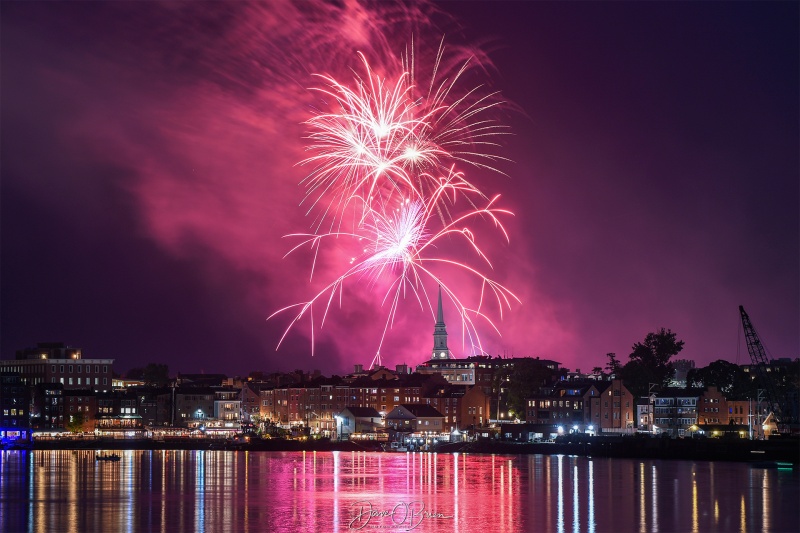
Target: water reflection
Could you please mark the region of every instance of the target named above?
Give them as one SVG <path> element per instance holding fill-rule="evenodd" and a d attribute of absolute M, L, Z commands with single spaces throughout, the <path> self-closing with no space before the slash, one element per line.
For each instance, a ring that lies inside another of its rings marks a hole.
<path fill-rule="evenodd" d="M 0 530 L 40 532 L 63 531 L 209 531 L 258 529 L 268 531 L 342 531 L 379 529 L 383 531 L 556 531 L 561 533 L 587 531 L 790 531 L 795 530 L 800 483 L 798 472 L 755 469 L 743 464 L 594 459 L 570 456 L 487 456 L 448 454 L 331 452 L 263 453 L 208 451 L 124 451 L 120 463 L 97 462 L 92 451 L 38 451 L 34 452 L 2 452 L 0 459 Z"/>

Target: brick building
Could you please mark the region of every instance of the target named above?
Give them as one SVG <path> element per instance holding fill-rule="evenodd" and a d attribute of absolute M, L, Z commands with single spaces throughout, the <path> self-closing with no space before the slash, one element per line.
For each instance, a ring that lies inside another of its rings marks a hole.
<path fill-rule="evenodd" d="M 635 418 L 634 398 L 630 392 L 618 378 L 610 381 L 594 381 L 582 382 L 568 381 L 560 382 L 551 393 L 530 398 L 526 402 L 526 422 L 534 424 L 551 424 L 556 427 L 562 426 L 572 428 L 578 426 L 579 431 L 606 432 L 629 432 L 633 430 Z"/>
<path fill-rule="evenodd" d="M 52 384 L 57 383 L 63 385 L 64 390 L 81 389 L 90 388 L 96 391 L 110 391 L 112 387 L 112 367 L 115 359 L 83 359 L 80 349 L 70 347 L 62 343 L 38 343 L 35 348 L 27 348 L 16 352 L 16 359 L 10 360 L 0 360 L 0 372 L 18 372 L 22 383 L 27 386 L 33 386 L 44 383 Z"/>

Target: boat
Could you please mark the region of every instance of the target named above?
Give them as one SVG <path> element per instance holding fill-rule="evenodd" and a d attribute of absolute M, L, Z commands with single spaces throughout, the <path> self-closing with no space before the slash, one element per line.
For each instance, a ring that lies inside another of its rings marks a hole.
<path fill-rule="evenodd" d="M 121 457 L 117 454 L 104 454 L 106 455 L 97 454 L 96 456 L 96 460 L 99 461 L 110 461 L 114 462 L 122 460 L 121 459 Z"/>

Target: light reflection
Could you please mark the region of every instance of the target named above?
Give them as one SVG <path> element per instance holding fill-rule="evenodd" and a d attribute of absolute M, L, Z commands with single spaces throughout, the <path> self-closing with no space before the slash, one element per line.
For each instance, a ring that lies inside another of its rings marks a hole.
<path fill-rule="evenodd" d="M 588 466 L 588 474 L 589 478 L 588 483 L 588 487 L 589 495 L 587 504 L 588 510 L 588 533 L 595 533 L 594 499 L 594 461 L 589 459 Z"/>
<path fill-rule="evenodd" d="M 639 529 L 640 533 L 644 533 L 647 531 L 646 516 L 646 508 L 645 501 L 646 497 L 645 488 L 645 467 L 644 463 L 639 463 Z"/>
<path fill-rule="evenodd" d="M 502 498 L 505 492 L 504 487 L 504 466 L 502 463 L 500 466 L 500 497 Z M 504 504 L 503 506 L 503 502 L 501 499 L 500 506 L 500 523 L 504 524 L 506 520 L 506 509 Z"/>
<path fill-rule="evenodd" d="M 557 531 L 560 533 L 564 533 L 564 506 L 563 483 L 563 470 L 562 466 L 563 462 L 563 456 L 558 454 L 558 467 L 557 465 L 558 473 L 558 481 L 557 485 L 558 489 L 558 494 L 557 498 L 558 502 L 557 509 Z"/>
<path fill-rule="evenodd" d="M 454 499 L 454 514 L 456 517 L 460 516 L 459 507 L 460 496 L 459 493 L 459 453 L 453 453 L 453 473 Z M 457 520 L 456 523 L 455 531 L 459 531 L 459 527 L 460 521 Z"/>
<path fill-rule="evenodd" d="M 692 532 L 695 533 L 699 532 L 698 513 L 698 497 L 697 480 L 696 475 L 695 468 L 693 465 L 692 472 L 692 481 L 691 479 L 692 487 Z"/>
<path fill-rule="evenodd" d="M 657 475 L 658 477 L 656 465 L 652 465 L 651 470 L 651 478 L 650 482 L 652 487 L 651 500 L 652 532 L 657 533 L 658 531 L 658 501 L 657 488 L 658 484 Z"/>
<path fill-rule="evenodd" d="M 247 497 L 249 494 L 250 485 L 249 487 L 249 474 L 250 470 L 249 465 L 250 452 L 246 451 L 244 455 L 244 461 L 245 465 L 244 472 L 244 486 L 245 490 L 244 507 L 244 530 L 249 532 L 249 511 L 250 507 L 249 502 Z"/>
<path fill-rule="evenodd" d="M 197 451 L 195 454 L 195 490 L 196 494 L 195 503 L 195 512 L 194 531 L 199 532 L 205 531 L 205 459 L 205 451 Z"/>
<path fill-rule="evenodd" d="M 742 494 L 740 502 L 740 533 L 744 533 L 747 531 L 746 522 L 746 503 L 744 494 Z"/>
<path fill-rule="evenodd" d="M 546 482 L 544 483 L 545 487 L 545 501 L 551 501 L 551 470 L 552 458 L 548 457 L 545 464 L 545 471 L 546 469 L 545 478 Z M 545 529 L 548 531 L 552 531 L 552 506 L 548 505 L 546 508 L 546 525 Z"/>
<path fill-rule="evenodd" d="M 769 481 L 768 470 L 763 468 L 761 494 L 762 492 L 762 504 L 763 514 L 762 531 L 771 531 L 772 529 L 770 518 L 770 493 L 771 489 Z"/>
<path fill-rule="evenodd" d="M 333 459 L 333 499 L 334 503 L 332 511 L 333 513 L 333 523 L 338 526 L 340 524 L 339 511 L 340 505 L 339 500 L 341 469 L 341 459 L 339 451 L 332 451 Z M 315 459 L 316 457 L 316 451 L 315 453 Z"/>
<path fill-rule="evenodd" d="M 161 485 L 160 489 L 161 495 L 161 500 L 160 529 L 161 533 L 166 533 L 167 528 L 166 511 L 167 491 L 165 490 L 167 486 L 166 478 L 167 470 L 166 466 L 167 462 L 167 451 L 162 449 L 161 466 Z"/>
<path fill-rule="evenodd" d="M 29 471 L 28 474 L 29 488 L 28 493 L 29 501 L 34 501 L 34 488 L 35 484 L 31 481 L 35 479 L 35 473 L 34 469 L 35 461 L 35 452 L 25 452 L 28 456 Z M 29 505 L 28 518 L 27 525 L 30 529 L 34 523 L 34 505 Z M 7 463 L 3 459 L 3 466 Z M 3 472 L 5 472 L 5 468 L 3 468 Z"/>
<path fill-rule="evenodd" d="M 579 489 L 578 474 L 578 468 L 577 463 L 573 468 L 573 532 L 578 533 L 580 530 L 579 507 L 579 494 L 578 487 Z"/>
<path fill-rule="evenodd" d="M 775 471 L 754 469 L 744 464 L 718 463 L 713 470 L 715 490 L 708 500 L 711 470 L 706 463 L 638 461 L 557 456 L 530 456 L 525 459 L 504 456 L 416 453 L 400 454 L 356 452 L 270 453 L 203 451 L 125 452 L 121 463 L 95 462 L 94 452 L 35 452 L 27 454 L 0 453 L 0 519 L 2 531 L 186 531 L 234 531 L 255 528 L 266 531 L 348 531 L 354 502 L 365 499 L 381 510 L 403 501 L 421 501 L 427 509 L 450 515 L 449 522 L 423 522 L 416 531 L 494 531 L 502 533 L 521 531 L 628 531 L 640 529 L 645 514 L 645 531 L 791 530 L 787 510 L 795 511 L 800 489 L 800 477 L 795 473 L 777 477 Z M 657 485 L 672 480 L 673 490 Z M 10 519 L 16 527 L 5 527 Z M 593 491 L 596 482 L 603 490 Z"/>

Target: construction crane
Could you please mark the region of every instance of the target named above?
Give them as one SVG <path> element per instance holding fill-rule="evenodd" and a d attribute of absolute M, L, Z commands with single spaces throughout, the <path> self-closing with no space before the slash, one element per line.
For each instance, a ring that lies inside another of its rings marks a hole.
<path fill-rule="evenodd" d="M 761 386 L 764 390 L 771 411 L 778 427 L 793 422 L 787 418 L 793 414 L 785 397 L 779 390 L 774 376 L 768 369 L 772 363 L 772 359 L 768 356 L 750 319 L 743 306 L 739 306 L 744 333 L 749 354 Z"/>

